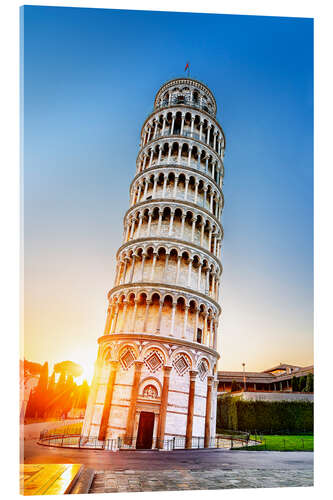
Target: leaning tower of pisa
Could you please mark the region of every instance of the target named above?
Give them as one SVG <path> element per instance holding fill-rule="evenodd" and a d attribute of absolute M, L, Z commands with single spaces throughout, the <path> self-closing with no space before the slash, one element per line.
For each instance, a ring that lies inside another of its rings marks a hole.
<path fill-rule="evenodd" d="M 221 311 L 219 304 L 219 288 L 222 271 L 221 258 L 222 226 L 220 220 L 224 202 L 222 190 L 224 172 L 223 159 L 225 140 L 223 130 L 215 118 L 217 109 L 215 98 L 207 86 L 192 78 L 177 78 L 164 84 L 156 94 L 153 111 L 142 125 L 140 148 L 136 163 L 136 174 L 130 186 L 130 206 L 124 217 L 124 230 L 123 241 L 117 253 L 117 265 L 114 285 L 108 294 L 108 308 L 104 334 L 98 339 L 99 347 L 94 376 L 82 432 L 83 436 L 104 440 L 119 437 L 135 442 L 137 448 L 163 447 L 168 439 L 182 438 L 186 447 L 208 446 L 215 433 L 216 418 L 217 362 L 218 358 L 217 345 L 218 322 Z"/>

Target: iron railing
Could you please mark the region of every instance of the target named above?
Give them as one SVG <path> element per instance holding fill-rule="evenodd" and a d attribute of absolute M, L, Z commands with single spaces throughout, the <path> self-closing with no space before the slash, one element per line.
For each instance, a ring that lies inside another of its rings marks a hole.
<path fill-rule="evenodd" d="M 186 441 L 184 437 L 173 437 L 161 440 L 155 436 L 150 443 L 140 443 L 136 436 L 131 437 L 125 436 L 102 441 L 97 438 L 84 436 L 74 433 L 69 433 L 55 434 L 48 431 L 43 431 L 40 433 L 39 444 L 56 447 L 76 448 L 80 448 L 111 451 L 121 450 L 150 449 L 169 451 L 188 449 L 201 449 L 205 448 L 226 449 L 240 448 L 249 445 L 249 434 L 245 433 L 239 434 L 221 434 L 211 438 L 205 447 L 205 439 L 202 437 L 193 437 L 188 446 L 186 446 Z"/>

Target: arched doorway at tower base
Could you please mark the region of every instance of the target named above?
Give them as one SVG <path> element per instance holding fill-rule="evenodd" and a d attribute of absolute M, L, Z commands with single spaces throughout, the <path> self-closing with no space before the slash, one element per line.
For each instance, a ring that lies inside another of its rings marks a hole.
<path fill-rule="evenodd" d="M 155 414 L 152 412 L 141 411 L 140 413 L 138 429 L 136 443 L 136 449 L 152 449 Z"/>

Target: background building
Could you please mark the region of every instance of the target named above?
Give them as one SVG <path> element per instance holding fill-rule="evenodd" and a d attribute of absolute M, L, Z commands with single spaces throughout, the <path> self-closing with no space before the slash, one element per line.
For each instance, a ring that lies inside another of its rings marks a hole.
<path fill-rule="evenodd" d="M 269 392 L 274 391 L 293 392 L 292 381 L 294 376 L 298 380 L 300 380 L 302 376 L 304 380 L 309 374 L 314 374 L 314 369 L 313 365 L 305 367 L 280 363 L 281 364 L 261 372 L 223 371 L 219 371 L 217 375 L 218 379 L 218 392 L 221 393 L 231 391 L 233 383 L 238 385 L 239 390 L 250 392 Z"/>
<path fill-rule="evenodd" d="M 218 321 L 221 311 L 218 301 L 222 266 L 220 261 L 223 232 L 220 219 L 224 203 L 222 189 L 224 172 L 223 159 L 225 144 L 224 132 L 215 117 L 217 108 L 214 96 L 203 83 L 189 78 L 178 78 L 165 83 L 156 94 L 153 113 L 145 120 L 141 132 L 141 142 L 136 164 L 136 174 L 130 186 L 130 207 L 124 218 L 124 238 L 117 254 L 117 268 L 114 286 L 108 295 L 109 304 L 104 335 L 100 338 L 94 378 L 82 431 L 83 436 L 101 439 L 120 437 L 135 438 L 137 448 L 163 447 L 165 440 L 175 437 L 184 438 L 186 447 L 191 447 L 194 437 L 196 446 L 208 446 L 211 437 L 215 436 L 216 418 L 217 361 L 219 356 L 216 350 Z"/>

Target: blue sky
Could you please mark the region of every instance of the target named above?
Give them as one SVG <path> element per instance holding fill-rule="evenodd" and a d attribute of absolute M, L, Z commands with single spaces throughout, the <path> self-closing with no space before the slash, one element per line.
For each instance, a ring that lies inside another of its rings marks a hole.
<path fill-rule="evenodd" d="M 122 240 L 122 220 L 129 203 L 128 188 L 134 174 L 141 126 L 152 109 L 155 93 L 167 79 L 184 76 L 185 62 L 190 61 L 192 77 L 203 81 L 214 93 L 218 106 L 217 117 L 226 134 L 223 226 L 225 231 L 223 246 L 223 274 L 220 298 L 223 311 L 220 328 L 221 369 L 240 369 L 243 360 L 249 370 L 262 369 L 279 362 L 312 363 L 313 295 L 313 21 L 309 19 L 72 8 L 24 7 L 22 11 L 24 120 L 23 167 L 24 183 L 25 317 L 25 354 L 35 361 L 71 359 L 87 365 L 94 362 L 97 350 L 96 340 L 103 330 L 106 308 L 106 294 L 113 284 L 116 251 Z"/>

